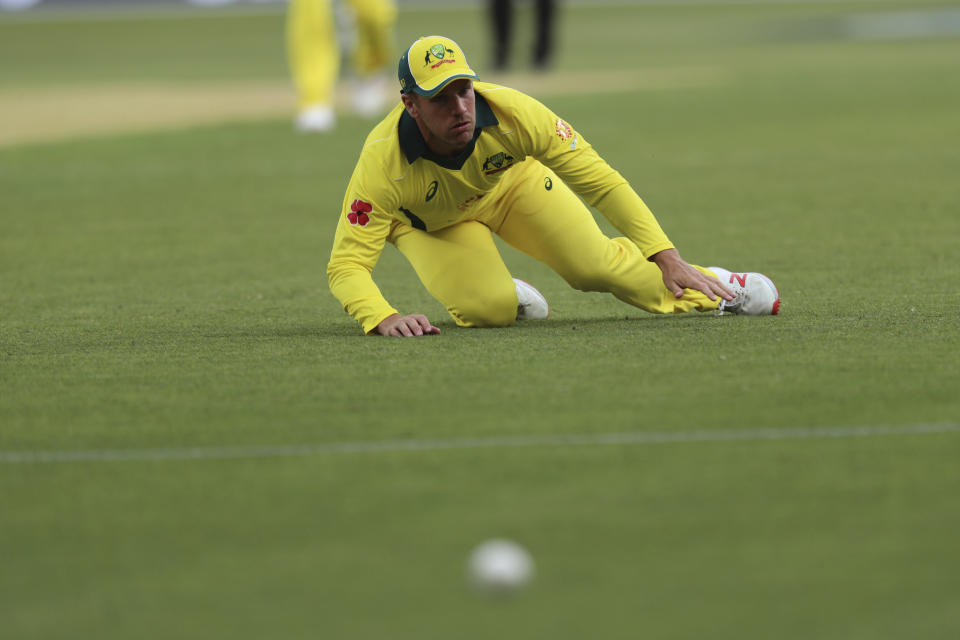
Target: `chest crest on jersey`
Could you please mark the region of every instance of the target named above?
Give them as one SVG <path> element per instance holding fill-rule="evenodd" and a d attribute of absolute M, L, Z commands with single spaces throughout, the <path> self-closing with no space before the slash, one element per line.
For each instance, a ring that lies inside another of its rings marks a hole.
<path fill-rule="evenodd" d="M 499 152 L 486 158 L 482 168 L 486 175 L 491 175 L 505 170 L 513 165 L 515 158 L 504 152 Z"/>

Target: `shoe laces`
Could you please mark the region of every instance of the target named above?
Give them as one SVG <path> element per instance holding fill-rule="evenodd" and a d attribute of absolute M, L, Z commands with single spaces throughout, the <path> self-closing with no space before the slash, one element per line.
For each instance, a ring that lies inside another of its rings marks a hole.
<path fill-rule="evenodd" d="M 745 298 L 746 288 L 738 288 L 735 294 L 734 299 L 730 301 L 721 298 L 720 303 L 717 308 L 716 315 L 721 316 L 725 314 L 725 311 L 735 314 L 741 308 Z"/>

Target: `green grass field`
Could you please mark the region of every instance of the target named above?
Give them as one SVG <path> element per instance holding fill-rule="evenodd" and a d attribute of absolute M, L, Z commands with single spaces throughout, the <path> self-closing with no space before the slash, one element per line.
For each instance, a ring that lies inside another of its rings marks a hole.
<path fill-rule="evenodd" d="M 0 146 L 0 638 L 622 639 L 647 638 L 944 639 L 960 637 L 960 259 L 960 36 L 956 2 L 798 3 L 564 7 L 549 105 L 577 128 L 640 191 L 687 260 L 768 273 L 783 293 L 780 317 L 651 316 L 604 295 L 576 293 L 546 267 L 504 247 L 513 274 L 535 284 L 552 303 L 549 321 L 499 330 L 459 330 L 391 246 L 373 275 L 390 301 L 403 310 L 425 312 L 444 332 L 417 341 L 364 337 L 327 290 L 325 267 L 344 189 L 370 122 L 343 115 L 329 137 L 298 137 L 286 116 Z M 284 82 L 282 14 L 275 10 L 93 19 L 0 17 L 0 96 L 48 88 Z M 465 560 L 472 546 L 494 535 L 516 539 L 534 554 L 538 576 L 519 597 L 494 601 L 476 596 L 464 583 Z M 450 34 L 485 67 L 487 38 L 479 3 L 466 9 L 401 10 L 398 44 L 430 31 Z M 619 91 L 564 84 L 595 69 L 626 76 L 697 77 L 704 81 Z M 858 29 L 902 10 L 934 32 L 884 38 Z"/>

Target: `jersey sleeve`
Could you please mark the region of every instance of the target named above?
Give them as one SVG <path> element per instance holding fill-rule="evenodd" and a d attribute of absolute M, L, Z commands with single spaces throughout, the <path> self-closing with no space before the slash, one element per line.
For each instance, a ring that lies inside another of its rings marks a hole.
<path fill-rule="evenodd" d="M 567 185 L 590 205 L 599 210 L 616 228 L 633 242 L 647 258 L 660 251 L 674 247 L 648 207 L 623 176 L 609 165 L 573 127 L 537 100 L 524 95 L 522 110 L 524 144 L 528 145 L 529 153 L 554 171 Z"/>
<path fill-rule="evenodd" d="M 365 333 L 371 333 L 383 319 L 397 312 L 386 300 L 373 280 L 372 272 L 378 261 L 391 228 L 392 217 L 386 213 L 390 194 L 370 185 L 363 167 L 359 163 L 350 181 L 344 200 L 327 270 L 331 292 L 339 300 L 346 312 L 358 321 Z"/>

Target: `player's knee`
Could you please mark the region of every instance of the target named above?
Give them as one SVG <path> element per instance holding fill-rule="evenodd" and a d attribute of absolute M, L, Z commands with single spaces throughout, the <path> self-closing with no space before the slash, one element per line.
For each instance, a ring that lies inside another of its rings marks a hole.
<path fill-rule="evenodd" d="M 449 308 L 450 313 L 459 325 L 470 327 L 502 327 L 511 325 L 516 321 L 517 311 L 517 298 L 515 288 L 511 282 L 509 288 L 505 287 L 494 290 L 479 292 L 466 296 L 454 307 Z"/>

